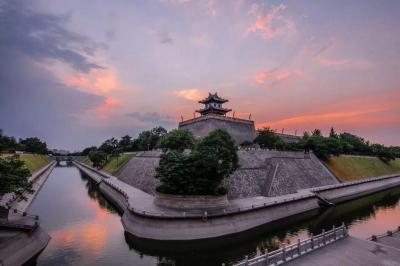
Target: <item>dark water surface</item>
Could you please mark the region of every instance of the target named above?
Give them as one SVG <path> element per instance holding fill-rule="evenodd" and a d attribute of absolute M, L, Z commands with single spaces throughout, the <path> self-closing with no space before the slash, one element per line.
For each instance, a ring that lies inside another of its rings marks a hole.
<path fill-rule="evenodd" d="M 234 238 L 228 238 L 212 242 L 178 245 L 172 243 L 148 242 L 140 240 L 124 232 L 118 212 L 105 199 L 98 191 L 95 184 L 75 167 L 56 167 L 51 174 L 29 210 L 30 214 L 39 214 L 41 226 L 52 236 L 50 243 L 37 260 L 37 265 L 189 265 L 219 265 L 223 262 L 230 263 L 243 259 L 246 254 L 252 256 L 262 253 L 265 249 L 272 250 L 277 248 L 283 243 L 294 243 L 298 238 L 302 239 L 308 237 L 310 233 L 319 234 L 323 228 L 328 229 L 334 225 L 338 226 L 344 221 L 348 227 L 351 235 L 365 239 L 374 234 L 380 234 L 396 228 L 400 225 L 400 188 L 376 194 L 332 208 L 321 211 L 314 218 L 293 223 L 293 219 L 281 222 L 277 225 L 264 227 Z"/>

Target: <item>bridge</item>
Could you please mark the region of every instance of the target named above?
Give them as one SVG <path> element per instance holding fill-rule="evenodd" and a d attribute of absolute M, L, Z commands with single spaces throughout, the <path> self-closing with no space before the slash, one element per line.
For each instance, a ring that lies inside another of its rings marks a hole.
<path fill-rule="evenodd" d="M 71 162 L 73 161 L 73 156 L 65 155 L 57 155 L 52 157 L 54 157 L 54 158 L 57 162 L 58 163 L 62 161 Z"/>

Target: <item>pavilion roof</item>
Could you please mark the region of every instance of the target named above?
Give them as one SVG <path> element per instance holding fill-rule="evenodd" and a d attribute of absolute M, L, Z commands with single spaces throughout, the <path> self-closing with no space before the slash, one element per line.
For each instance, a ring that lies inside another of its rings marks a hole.
<path fill-rule="evenodd" d="M 206 104 L 210 102 L 214 102 L 223 103 L 228 102 L 228 100 L 223 98 L 219 97 L 217 93 L 211 94 L 213 93 L 209 93 L 208 97 L 207 97 L 204 99 L 199 101 L 199 103 Z"/>

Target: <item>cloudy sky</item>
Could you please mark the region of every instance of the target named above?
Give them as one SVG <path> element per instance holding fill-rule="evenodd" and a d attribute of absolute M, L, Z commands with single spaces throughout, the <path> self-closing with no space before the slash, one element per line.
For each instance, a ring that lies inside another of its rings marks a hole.
<path fill-rule="evenodd" d="M 45 0 L 25 1 L 0 1 L 0 126 L 6 134 L 20 137 L 37 136 L 47 141 L 51 148 L 79 149 L 91 145 L 97 145 L 107 137 L 127 135 L 136 136 L 140 131 L 159 125 L 171 129 L 177 126 L 180 117 L 191 118 L 195 109 L 199 107 L 197 100 L 214 91 L 231 101 L 226 106 L 235 110 L 236 116 L 245 118 L 251 113 L 258 127 L 267 126 L 290 133 L 321 128 L 325 134 L 330 127 L 358 134 L 372 141 L 392 145 L 400 145 L 400 16 L 400 1 L 347 1 L 343 0 L 327 1 L 237 1 L 217 0 L 199 1 L 181 0 L 137 1 L 82 1 L 78 0 L 60 1 Z"/>

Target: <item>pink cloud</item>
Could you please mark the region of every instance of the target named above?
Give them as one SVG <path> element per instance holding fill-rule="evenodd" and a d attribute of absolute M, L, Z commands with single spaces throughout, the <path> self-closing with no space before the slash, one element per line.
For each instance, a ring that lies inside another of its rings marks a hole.
<path fill-rule="evenodd" d="M 77 74 L 63 79 L 65 84 L 69 86 L 79 87 L 79 88 L 102 95 L 109 93 L 112 91 L 118 90 L 121 86 L 118 79 L 116 72 L 114 70 L 107 68 L 109 69 L 92 69 L 88 74 L 82 73 Z"/>
<path fill-rule="evenodd" d="M 174 91 L 174 94 L 179 97 L 189 100 L 196 101 L 201 99 L 204 95 L 199 89 L 193 88 L 188 88 L 190 89 L 186 89 Z"/>
<path fill-rule="evenodd" d="M 251 33 L 259 33 L 263 38 L 268 39 L 283 35 L 287 35 L 292 34 L 296 32 L 296 26 L 293 20 L 284 16 L 281 14 L 287 7 L 286 5 L 282 4 L 274 6 L 265 12 L 260 11 L 261 8 L 260 5 L 254 5 L 254 3 L 251 7 L 250 14 L 256 14 L 255 22 L 249 27 L 247 29 L 244 34 L 245 36 Z"/>
<path fill-rule="evenodd" d="M 322 111 L 308 113 L 260 123 L 256 124 L 259 127 L 269 126 L 273 128 L 295 128 L 303 130 L 310 130 L 318 127 L 327 129 L 331 126 L 342 128 L 348 130 L 352 130 L 362 128 L 371 128 L 371 127 L 388 125 L 400 123 L 400 116 L 397 115 L 400 110 L 400 103 L 396 100 L 400 97 L 400 93 L 395 91 L 391 91 L 386 93 L 375 94 L 359 98 L 350 99 L 346 101 L 326 106 L 314 107 Z"/>
<path fill-rule="evenodd" d="M 122 102 L 118 99 L 113 97 L 106 97 L 106 98 L 102 104 L 94 109 L 99 119 L 100 119 L 104 120 L 108 118 L 110 113 L 114 110 L 116 106 L 117 106 Z"/>
<path fill-rule="evenodd" d="M 258 84 L 275 83 L 286 80 L 291 80 L 304 75 L 304 71 L 301 69 L 290 70 L 281 68 L 279 68 L 269 71 L 264 71 L 256 73 L 254 77 L 253 78 L 254 82 Z"/>
<path fill-rule="evenodd" d="M 367 69 L 371 67 L 371 65 L 368 61 L 364 60 L 346 59 L 333 59 L 325 57 L 321 55 L 317 57 L 318 64 L 329 67 L 342 66 L 348 67 L 356 69 Z"/>

